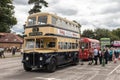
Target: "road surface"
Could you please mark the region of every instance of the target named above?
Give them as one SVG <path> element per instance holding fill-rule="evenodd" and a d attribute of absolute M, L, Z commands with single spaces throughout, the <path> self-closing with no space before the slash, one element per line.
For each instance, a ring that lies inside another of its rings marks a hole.
<path fill-rule="evenodd" d="M 42 70 L 34 70 L 30 72 L 28 72 L 24 71 L 21 61 L 22 59 L 22 57 L 14 57 L 10 58 L 0 59 L 0 80 L 120 80 L 120 61 L 119 61 L 116 63 L 111 62 L 103 67 L 100 65 L 86 65 L 89 63 L 85 62 L 84 61 L 84 65 L 80 65 L 80 64 L 76 66 L 68 66 L 59 68 L 53 73 L 47 73 L 46 71 Z"/>

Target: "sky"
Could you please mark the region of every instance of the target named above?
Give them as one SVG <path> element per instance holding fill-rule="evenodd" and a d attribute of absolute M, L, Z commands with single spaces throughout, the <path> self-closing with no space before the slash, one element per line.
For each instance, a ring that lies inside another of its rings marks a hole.
<path fill-rule="evenodd" d="M 84 30 L 89 29 L 93 30 L 97 28 L 103 28 L 111 30 L 115 29 L 120 28 L 120 0 L 45 0 L 48 2 L 48 6 L 47 8 L 45 7 L 42 8 L 42 12 L 49 12 L 55 14 L 56 14 L 61 17 L 65 18 L 71 21 L 75 20 L 80 23 L 82 27 L 81 28 L 82 33 Z M 28 0 L 13 0 L 13 4 L 15 7 L 14 12 L 15 10 L 15 14 L 14 14 L 17 19 L 18 22 L 17 25 L 13 26 L 12 31 L 18 33 L 22 34 L 20 33 L 24 32 L 23 24 L 25 24 L 26 19 L 27 21 L 28 12 L 32 7 L 34 5 L 28 5 Z"/>

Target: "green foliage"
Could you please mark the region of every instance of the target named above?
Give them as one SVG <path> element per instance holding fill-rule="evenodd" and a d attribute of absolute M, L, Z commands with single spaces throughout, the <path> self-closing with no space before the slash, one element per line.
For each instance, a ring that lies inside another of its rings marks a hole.
<path fill-rule="evenodd" d="M 88 30 L 84 30 L 82 36 L 83 37 L 94 38 L 94 32 L 92 30 L 86 29 Z"/>
<path fill-rule="evenodd" d="M 33 8 L 31 10 L 30 8 L 29 14 L 38 13 L 36 12 L 41 12 L 42 6 L 47 7 L 48 7 L 48 3 L 44 0 L 29 0 L 28 3 L 29 4 L 34 4 Z"/>
<path fill-rule="evenodd" d="M 117 29 L 112 31 L 112 34 L 116 35 L 116 37 L 117 35 L 120 40 L 120 28 Z"/>
<path fill-rule="evenodd" d="M 98 28 L 97 29 L 96 28 L 94 32 L 96 35 L 96 39 L 98 39 L 98 40 L 102 37 L 110 37 L 110 31 L 106 29 L 102 28 L 104 29 Z"/>
<path fill-rule="evenodd" d="M 93 31 L 88 29 L 83 31 L 82 36 L 83 37 L 93 38 L 96 39 L 100 40 L 100 38 L 107 37 L 105 38 L 110 38 L 112 42 L 113 41 L 116 40 L 120 40 L 120 28 L 119 28 L 115 30 L 109 31 L 111 30 L 106 29 L 102 28 L 104 29 L 98 28 Z"/>
<path fill-rule="evenodd" d="M 13 11 L 14 7 L 12 4 L 12 0 L 0 0 L 0 32 L 10 32 L 10 27 L 11 29 L 13 25 L 17 24 L 17 20 L 16 19 L 13 15 L 14 13 L 14 9 Z"/>

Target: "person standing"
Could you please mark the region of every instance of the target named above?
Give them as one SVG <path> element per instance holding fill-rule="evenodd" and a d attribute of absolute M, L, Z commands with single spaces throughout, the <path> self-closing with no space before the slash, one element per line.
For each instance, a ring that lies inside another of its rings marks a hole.
<path fill-rule="evenodd" d="M 93 53 L 94 52 L 90 52 L 88 60 L 89 60 L 88 65 L 92 65 L 93 61 L 93 56 L 94 58 Z"/>
<path fill-rule="evenodd" d="M 99 63 L 102 64 L 102 53 L 101 48 L 98 52 Z"/>
<path fill-rule="evenodd" d="M 110 48 L 109 53 L 109 61 L 112 61 L 112 57 L 114 52 L 113 48 Z"/>
<path fill-rule="evenodd" d="M 15 55 L 16 49 L 14 46 L 12 49 L 12 55 Z"/>
<path fill-rule="evenodd" d="M 3 58 L 1 57 L 5 58 L 4 51 L 6 50 L 4 48 L 0 48 L 0 57 Z"/>
<path fill-rule="evenodd" d="M 117 48 L 115 48 L 114 51 L 113 57 L 114 63 L 116 63 L 119 56 L 119 54 Z"/>
<path fill-rule="evenodd" d="M 104 54 L 105 64 L 108 64 L 109 54 L 108 49 L 106 49 Z"/>
<path fill-rule="evenodd" d="M 93 50 L 94 56 L 95 64 L 93 65 L 97 65 L 98 55 L 98 49 L 96 48 L 94 48 L 94 52 Z"/>

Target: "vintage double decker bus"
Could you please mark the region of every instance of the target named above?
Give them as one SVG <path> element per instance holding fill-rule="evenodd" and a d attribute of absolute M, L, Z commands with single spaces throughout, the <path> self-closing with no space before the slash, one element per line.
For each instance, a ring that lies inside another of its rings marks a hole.
<path fill-rule="evenodd" d="M 93 53 L 94 48 L 100 49 L 100 41 L 95 39 L 87 38 L 81 38 L 80 41 L 80 45 L 79 58 L 83 60 L 88 60 L 89 56 L 89 54 Z"/>
<path fill-rule="evenodd" d="M 24 43 L 23 52 L 24 50 L 23 59 L 23 66 L 26 71 L 30 71 L 34 68 L 40 68 L 45 69 L 50 72 L 54 72 L 55 71 L 57 66 L 63 65 L 68 63 L 77 64 L 78 64 L 79 60 L 78 52 L 79 50 L 79 42 L 80 36 L 79 31 L 80 27 L 79 27 L 78 23 L 73 22 L 66 19 L 58 16 L 54 14 L 41 12 L 40 13 L 36 13 L 32 14 L 29 16 L 28 17 L 25 28 L 24 37 Z"/>

